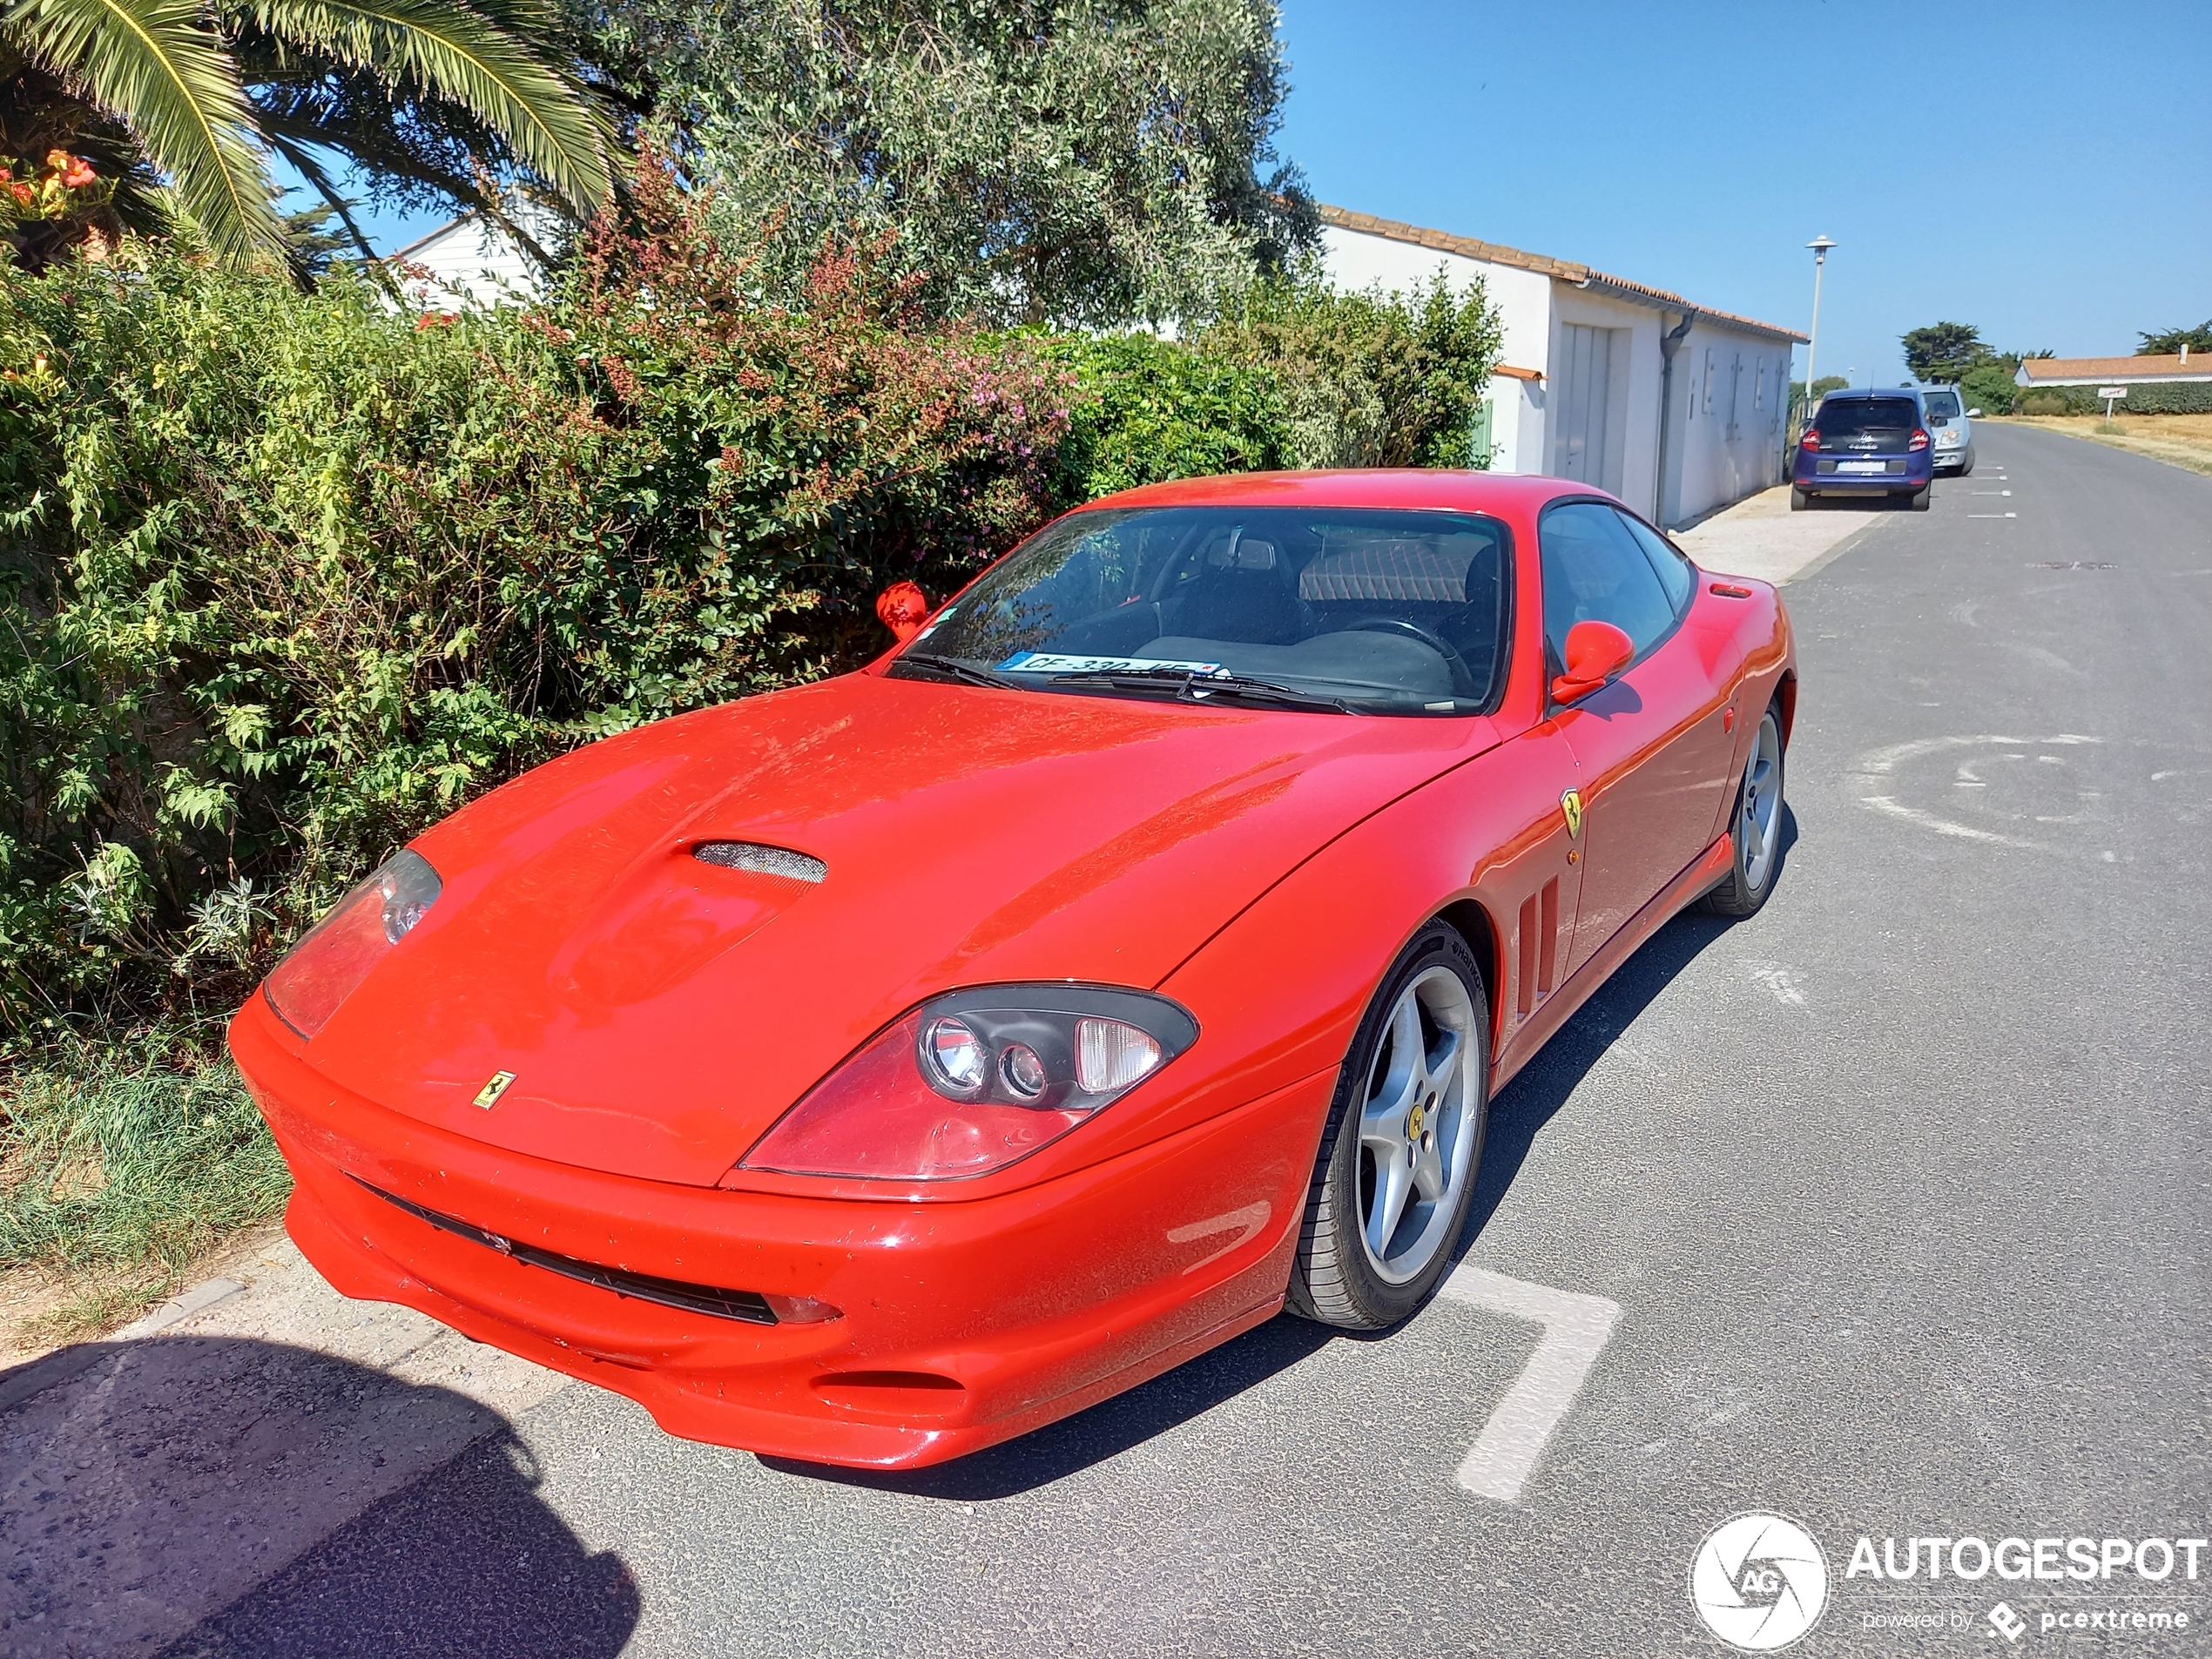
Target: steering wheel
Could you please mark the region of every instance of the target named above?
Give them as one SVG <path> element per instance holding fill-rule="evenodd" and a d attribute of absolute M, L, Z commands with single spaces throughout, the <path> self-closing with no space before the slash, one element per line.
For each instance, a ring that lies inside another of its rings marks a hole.
<path fill-rule="evenodd" d="M 1405 618 L 1379 616 L 1360 618 L 1349 622 L 1339 631 L 1371 631 L 1398 634 L 1415 640 L 1438 653 L 1446 663 L 1454 698 L 1474 698 L 1477 694 L 1470 669 L 1456 649 L 1441 637 Z"/>

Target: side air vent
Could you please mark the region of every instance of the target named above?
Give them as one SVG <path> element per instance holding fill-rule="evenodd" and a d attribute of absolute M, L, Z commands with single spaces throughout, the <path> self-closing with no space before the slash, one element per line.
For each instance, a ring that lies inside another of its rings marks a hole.
<path fill-rule="evenodd" d="M 693 850 L 696 859 L 718 867 L 816 884 L 825 880 L 827 867 L 822 860 L 792 850 L 766 845 L 736 841 L 711 841 L 700 844 Z"/>
<path fill-rule="evenodd" d="M 1516 1015 L 1525 1020 L 1555 988 L 1559 927 L 1559 882 L 1556 876 L 1545 884 L 1539 894 L 1524 900 L 1520 909 L 1517 929 Z"/>

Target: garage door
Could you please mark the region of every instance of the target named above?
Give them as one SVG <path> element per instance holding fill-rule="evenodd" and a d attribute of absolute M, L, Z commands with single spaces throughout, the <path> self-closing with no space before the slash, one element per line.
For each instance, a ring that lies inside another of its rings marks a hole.
<path fill-rule="evenodd" d="M 1568 324 L 1561 327 L 1560 372 L 1554 377 L 1553 395 L 1555 401 L 1552 473 L 1616 493 L 1621 489 L 1623 458 L 1621 435 L 1608 417 L 1615 368 L 1625 372 L 1629 331 Z"/>

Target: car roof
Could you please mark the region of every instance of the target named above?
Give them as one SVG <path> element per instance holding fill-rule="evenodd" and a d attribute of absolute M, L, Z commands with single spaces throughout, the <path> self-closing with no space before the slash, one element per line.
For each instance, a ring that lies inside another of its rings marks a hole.
<path fill-rule="evenodd" d="M 1924 388 L 1908 386 L 1892 388 L 1841 388 L 1824 394 L 1823 401 L 1905 396 L 1916 398 L 1921 395 Z"/>
<path fill-rule="evenodd" d="M 1143 486 L 1097 499 L 1077 509 L 1207 506 L 1386 508 L 1482 511 L 1494 514 L 1531 511 L 1560 496 L 1596 496 L 1614 500 L 1608 493 L 1571 480 L 1546 476 L 1438 469 L 1375 469 L 1259 473 L 1189 479 Z"/>

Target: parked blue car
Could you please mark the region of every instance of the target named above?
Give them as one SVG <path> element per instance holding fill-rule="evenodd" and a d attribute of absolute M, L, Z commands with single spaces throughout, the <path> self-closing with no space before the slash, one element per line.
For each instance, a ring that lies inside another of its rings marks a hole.
<path fill-rule="evenodd" d="M 1912 510 L 1926 511 L 1931 501 L 1934 450 L 1920 394 L 1914 388 L 1843 389 L 1824 395 L 1797 448 L 1792 465 L 1791 509 L 1803 510 L 1816 496 L 1904 496 Z"/>

